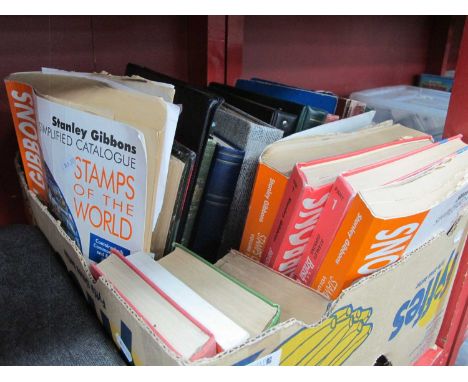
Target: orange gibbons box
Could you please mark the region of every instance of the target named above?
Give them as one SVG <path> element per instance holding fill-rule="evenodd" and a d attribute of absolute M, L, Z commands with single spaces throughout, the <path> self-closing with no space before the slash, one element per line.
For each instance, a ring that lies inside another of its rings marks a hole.
<path fill-rule="evenodd" d="M 312 284 L 312 288 L 332 299 L 337 298 L 342 290 L 350 285 L 355 281 L 399 260 L 403 255 L 418 248 L 440 232 L 448 232 L 455 223 L 460 213 L 468 204 L 468 152 L 465 148 L 461 149 L 453 156 L 425 171 L 415 175 L 400 182 L 377 188 L 364 190 L 357 194 L 352 203 Z"/>

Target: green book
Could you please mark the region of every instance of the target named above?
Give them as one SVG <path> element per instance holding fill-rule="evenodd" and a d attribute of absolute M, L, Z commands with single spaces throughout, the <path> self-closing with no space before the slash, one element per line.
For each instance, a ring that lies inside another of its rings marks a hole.
<path fill-rule="evenodd" d="M 219 310 L 249 333 L 251 337 L 256 336 L 278 323 L 281 312 L 280 306 L 258 292 L 250 288 L 240 281 L 179 244 L 175 244 L 175 250 L 157 262 L 194 291 L 210 304 Z"/>
<path fill-rule="evenodd" d="M 249 91 L 244 88 L 234 87 L 223 84 L 213 82 L 209 84 L 209 89 L 222 94 L 226 94 L 244 98 L 259 104 L 275 109 L 282 114 L 283 123 L 288 121 L 285 119 L 287 114 L 294 118 L 289 121 L 292 124 L 291 129 L 285 129 L 278 127 L 284 131 L 285 131 L 285 136 L 295 132 L 306 130 L 325 123 L 329 113 L 325 110 L 315 107 L 274 97 L 270 95 L 256 93 L 255 91 Z"/>
<path fill-rule="evenodd" d="M 295 132 L 303 131 L 325 123 L 328 113 L 322 109 L 316 108 L 310 106 L 304 105 L 301 113 L 298 119 L 296 130 Z"/>
<path fill-rule="evenodd" d="M 200 166 L 196 182 L 185 225 L 183 234 L 180 243 L 187 247 L 190 243 L 194 225 L 201 201 L 203 194 L 206 182 L 215 150 L 216 146 L 215 140 L 210 136 L 206 144 Z"/>

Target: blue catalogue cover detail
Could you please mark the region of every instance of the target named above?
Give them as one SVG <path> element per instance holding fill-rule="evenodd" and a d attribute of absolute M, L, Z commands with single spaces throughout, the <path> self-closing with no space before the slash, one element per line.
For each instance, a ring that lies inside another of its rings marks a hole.
<path fill-rule="evenodd" d="M 98 263 L 108 257 L 110 254 L 111 249 L 115 249 L 122 253 L 125 257 L 126 256 L 130 255 L 130 250 L 129 250 L 103 238 L 96 235 L 90 232 L 90 237 L 89 258 L 94 262 Z"/>

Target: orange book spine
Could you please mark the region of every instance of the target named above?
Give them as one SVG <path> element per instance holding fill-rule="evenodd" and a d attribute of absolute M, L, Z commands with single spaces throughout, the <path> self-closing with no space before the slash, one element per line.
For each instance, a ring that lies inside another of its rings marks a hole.
<path fill-rule="evenodd" d="M 5 83 L 11 112 L 19 147 L 26 178 L 29 189 L 35 193 L 43 203 L 47 203 L 48 199 L 47 194 L 47 186 L 42 154 L 40 146 L 39 129 L 37 123 L 33 88 L 28 85 L 14 81 L 6 80 Z"/>
<path fill-rule="evenodd" d="M 282 197 L 286 187 L 288 178 L 284 175 L 274 170 L 262 163 L 259 163 L 258 167 L 249 207 L 249 212 L 246 221 L 240 247 L 240 251 L 255 260 L 259 261 L 263 252 L 266 243 L 281 203 Z"/>
<path fill-rule="evenodd" d="M 418 214 L 390 219 L 381 219 L 374 217 L 362 199 L 357 195 L 354 199 L 348 212 L 340 227 L 332 244 L 312 283 L 311 287 L 331 299 L 336 299 L 342 291 L 353 282 L 399 260 L 412 240 L 427 215 L 427 211 Z"/>
<path fill-rule="evenodd" d="M 330 185 L 315 189 L 307 185 L 306 181 L 298 165 L 296 165 L 287 184 L 279 211 L 277 215 L 266 246 L 261 259 L 261 262 L 269 266 L 275 270 L 288 276 L 292 277 L 303 252 L 316 225 L 328 196 L 330 189 Z"/>

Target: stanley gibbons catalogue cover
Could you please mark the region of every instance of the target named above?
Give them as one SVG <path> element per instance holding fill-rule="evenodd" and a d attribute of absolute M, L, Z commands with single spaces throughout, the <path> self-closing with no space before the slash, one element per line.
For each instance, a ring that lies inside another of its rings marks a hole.
<path fill-rule="evenodd" d="M 12 114 L 28 185 L 62 223 L 62 227 L 75 242 L 84 255 L 94 262 L 98 262 L 107 257 L 113 247 L 126 255 L 134 251 L 149 250 L 152 232 L 161 209 L 171 149 L 179 112 L 177 106 L 147 92 L 135 91 L 132 87 L 112 86 L 112 77 L 104 81 L 89 77 L 47 74 L 38 72 L 12 74 L 5 80 Z M 158 87 L 156 83 L 144 80 L 148 87 Z M 139 86 L 146 86 L 139 81 Z"/>

